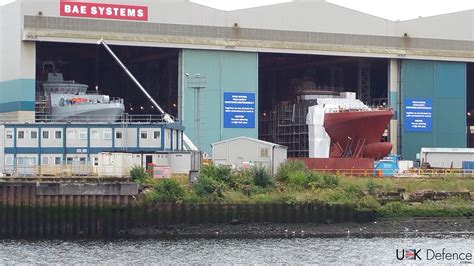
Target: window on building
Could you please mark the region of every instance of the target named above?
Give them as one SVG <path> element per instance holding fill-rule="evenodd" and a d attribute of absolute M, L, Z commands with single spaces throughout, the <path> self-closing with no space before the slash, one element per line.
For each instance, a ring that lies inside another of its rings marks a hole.
<path fill-rule="evenodd" d="M 43 139 L 49 139 L 49 131 L 43 131 L 42 134 Z"/>
<path fill-rule="evenodd" d="M 25 137 L 25 132 L 23 131 L 18 131 L 18 139 L 24 139 Z"/>
<path fill-rule="evenodd" d="M 73 157 L 67 157 L 66 160 L 66 164 L 71 165 L 73 162 Z"/>
<path fill-rule="evenodd" d="M 92 130 L 91 133 L 91 139 L 96 140 L 100 139 L 99 138 L 99 131 L 95 130 Z"/>
<path fill-rule="evenodd" d="M 81 165 L 85 165 L 86 163 L 86 158 L 82 157 L 78 159 L 80 160 L 79 161 Z"/>
<path fill-rule="evenodd" d="M 62 137 L 62 131 L 55 131 L 55 139 L 61 139 Z"/>
<path fill-rule="evenodd" d="M 109 131 L 105 131 L 103 134 L 104 141 L 105 140 L 110 140 L 112 137 L 112 133 Z"/>
<path fill-rule="evenodd" d="M 122 139 L 123 137 L 123 132 L 122 131 L 118 131 L 114 134 L 116 135 L 116 139 Z"/>
<path fill-rule="evenodd" d="M 49 157 L 42 157 L 42 165 L 49 165 Z"/>
<path fill-rule="evenodd" d="M 37 131 L 31 131 L 30 134 L 31 139 L 37 139 Z"/>
<path fill-rule="evenodd" d="M 11 131 L 6 131 L 6 138 L 9 139 L 13 139 L 13 132 Z"/>
<path fill-rule="evenodd" d="M 11 166 L 12 164 L 13 166 L 13 157 L 9 156 L 5 157 L 5 165 Z"/>
<path fill-rule="evenodd" d="M 55 157 L 55 165 L 61 165 L 62 163 L 62 157 Z"/>
<path fill-rule="evenodd" d="M 147 131 L 142 131 L 141 134 L 141 139 L 147 139 L 148 137 Z"/>
<path fill-rule="evenodd" d="M 154 131 L 154 139 L 160 139 L 161 135 L 161 131 Z"/>
<path fill-rule="evenodd" d="M 88 139 L 87 138 L 87 131 L 81 131 L 79 134 L 79 139 L 84 140 Z"/>
<path fill-rule="evenodd" d="M 69 131 L 67 131 L 67 139 L 72 140 L 75 138 L 75 132 L 71 130 Z"/>
<path fill-rule="evenodd" d="M 268 158 L 269 156 L 269 149 L 267 148 L 261 148 L 260 151 L 260 157 L 264 158 Z"/>
<path fill-rule="evenodd" d="M 24 165 L 24 158 L 20 157 L 18 158 L 17 159 L 17 165 L 21 166 Z"/>

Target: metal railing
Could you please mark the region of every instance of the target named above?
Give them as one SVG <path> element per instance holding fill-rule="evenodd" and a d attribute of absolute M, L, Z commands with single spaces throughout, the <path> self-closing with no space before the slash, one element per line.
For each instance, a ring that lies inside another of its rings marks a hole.
<path fill-rule="evenodd" d="M 59 119 L 55 116 L 48 114 L 37 114 L 34 116 L 24 117 L 13 115 L 4 115 L 0 116 L 0 124 L 27 123 L 57 123 L 61 124 L 68 123 L 112 123 L 109 121 L 114 121 L 113 123 L 168 123 L 164 115 L 153 114 L 133 115 L 124 113 L 118 117 L 109 115 L 76 115 L 71 118 L 65 118 Z M 173 118 L 174 121 L 179 123 L 179 119 Z"/>

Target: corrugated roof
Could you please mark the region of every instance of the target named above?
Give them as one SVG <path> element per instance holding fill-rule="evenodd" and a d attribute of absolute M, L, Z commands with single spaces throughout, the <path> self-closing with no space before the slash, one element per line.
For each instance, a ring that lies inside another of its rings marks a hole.
<path fill-rule="evenodd" d="M 265 141 L 248 137 L 244 136 L 240 136 L 240 137 L 233 138 L 217 142 L 211 144 L 211 147 L 215 145 L 224 143 L 232 141 L 241 139 L 245 139 L 251 141 L 261 143 L 261 144 L 265 144 L 271 146 L 282 147 L 287 149 L 289 147 L 282 145 Z"/>

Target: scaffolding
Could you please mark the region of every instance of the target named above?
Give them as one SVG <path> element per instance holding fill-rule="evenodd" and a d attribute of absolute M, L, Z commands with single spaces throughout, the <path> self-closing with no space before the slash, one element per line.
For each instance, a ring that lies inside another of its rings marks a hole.
<path fill-rule="evenodd" d="M 263 140 L 283 145 L 288 147 L 288 157 L 308 157 L 309 153 L 308 136 L 308 127 L 306 123 L 306 115 L 308 111 L 308 107 L 317 104 L 313 101 L 304 101 L 297 103 L 293 103 L 285 101 L 281 103 L 268 113 L 262 114 L 260 118 L 260 138 Z"/>

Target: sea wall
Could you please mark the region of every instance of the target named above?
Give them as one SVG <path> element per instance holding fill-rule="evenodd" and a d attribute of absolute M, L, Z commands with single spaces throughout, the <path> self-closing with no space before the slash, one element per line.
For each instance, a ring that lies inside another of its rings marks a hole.
<path fill-rule="evenodd" d="M 144 204 L 142 195 L 138 193 L 138 186 L 129 183 L 121 184 L 73 184 L 0 183 L 0 238 L 56 238 L 79 237 L 112 237 L 121 236 L 121 230 L 146 226 L 214 224 L 237 223 L 336 223 L 366 220 L 371 220 L 372 216 L 364 216 L 354 210 L 352 205 L 300 204 Z"/>

